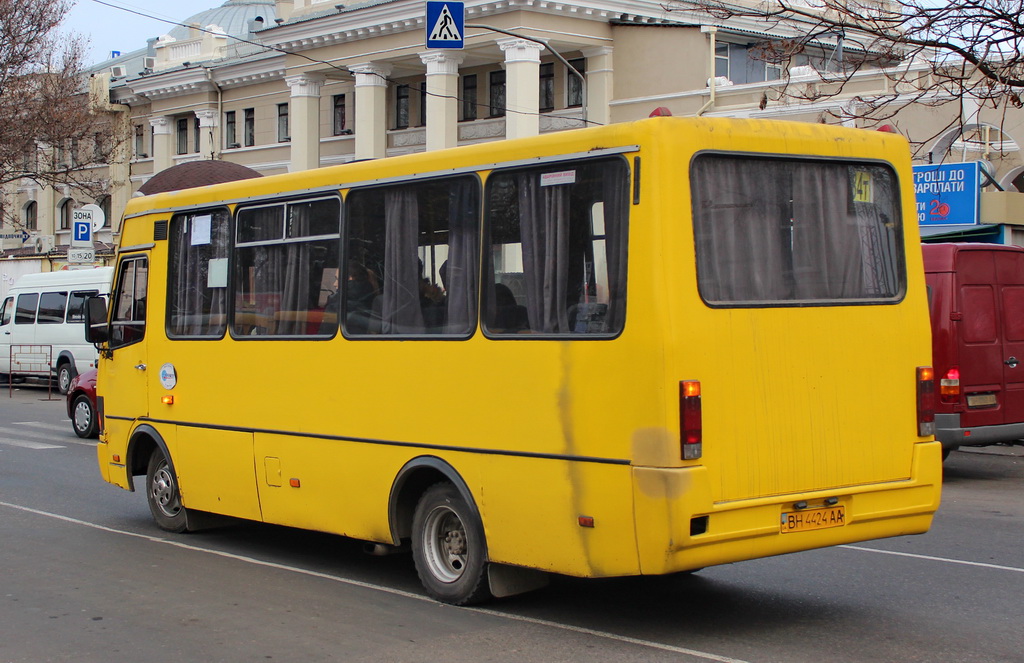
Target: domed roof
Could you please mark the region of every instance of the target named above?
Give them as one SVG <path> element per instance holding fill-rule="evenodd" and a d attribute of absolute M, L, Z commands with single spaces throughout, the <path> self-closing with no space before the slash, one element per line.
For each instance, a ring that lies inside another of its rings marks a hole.
<path fill-rule="evenodd" d="M 139 193 L 148 195 L 258 177 L 263 176 L 258 172 L 245 166 L 231 162 L 215 160 L 201 160 L 182 163 L 157 173 L 139 188 Z"/>
<path fill-rule="evenodd" d="M 173 28 L 168 34 L 178 40 L 189 39 L 189 28 L 184 26 L 191 24 L 197 24 L 202 28 L 212 24 L 222 27 L 227 35 L 243 36 L 249 33 L 250 22 L 261 17 L 265 28 L 273 26 L 276 17 L 275 0 L 228 0 L 223 5 L 198 13 L 180 22 L 184 24 Z"/>

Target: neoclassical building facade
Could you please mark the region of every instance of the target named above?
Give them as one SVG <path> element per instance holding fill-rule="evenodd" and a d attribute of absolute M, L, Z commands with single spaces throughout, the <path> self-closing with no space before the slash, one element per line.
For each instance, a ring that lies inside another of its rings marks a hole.
<path fill-rule="evenodd" d="M 180 163 L 202 159 L 231 161 L 268 175 L 348 162 L 644 118 L 659 108 L 678 116 L 709 115 L 837 123 L 877 130 L 877 124 L 858 118 L 858 99 L 882 92 L 892 93 L 895 105 L 906 104 L 889 124 L 923 146 L 916 156 L 920 162 L 987 160 L 1004 195 L 982 211 L 994 222 L 1013 224 L 1017 202 L 1004 196 L 1024 188 L 1024 167 L 1017 142 L 1024 137 L 1024 111 L 985 108 L 954 97 L 933 105 L 915 104 L 876 69 L 862 71 L 837 95 L 824 95 L 817 101 L 797 101 L 781 92 L 824 84 L 815 70 L 832 65 L 841 49 L 828 36 L 812 44 L 787 71 L 756 56 L 758 42 L 795 35 L 801 26 L 769 28 L 752 18 L 716 19 L 697 9 L 640 0 L 467 0 L 463 49 L 426 49 L 428 28 L 423 0 L 378 0 L 341 4 L 334 0 L 232 0 L 185 20 L 166 35 L 153 36 L 138 50 L 95 66 L 90 86 L 96 108 L 125 138 L 111 163 L 94 164 L 95 177 L 105 183 L 105 194 L 92 199 L 72 190 L 42 189 L 28 183 L 7 195 L 30 239 L 4 238 L 5 255 L 36 256 L 35 272 L 59 267 L 70 234 L 69 211 L 88 202 L 101 205 L 109 219 L 97 239 L 108 244 L 116 243 L 120 213 L 129 198 L 153 175 Z M 8 264 L 2 277 L 18 271 Z"/>

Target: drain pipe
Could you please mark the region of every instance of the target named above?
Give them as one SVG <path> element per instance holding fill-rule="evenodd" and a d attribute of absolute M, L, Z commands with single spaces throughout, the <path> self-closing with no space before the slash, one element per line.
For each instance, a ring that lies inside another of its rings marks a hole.
<path fill-rule="evenodd" d="M 715 103 L 716 88 L 715 71 L 716 43 L 717 26 L 702 26 L 701 31 L 709 34 L 709 100 L 696 112 L 696 116 L 701 116 L 710 108 L 714 107 Z"/>

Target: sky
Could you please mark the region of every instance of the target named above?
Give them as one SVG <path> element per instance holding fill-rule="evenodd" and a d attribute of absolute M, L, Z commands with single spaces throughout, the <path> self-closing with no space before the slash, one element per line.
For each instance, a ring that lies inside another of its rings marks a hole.
<path fill-rule="evenodd" d="M 112 5 L 156 17 L 180 22 L 201 11 L 222 5 L 225 0 L 103 0 L 104 5 L 92 0 L 74 0 L 75 4 L 65 19 L 63 25 L 64 32 L 83 35 L 89 40 L 84 64 L 89 65 L 108 59 L 110 51 L 119 50 L 124 53 L 146 47 L 146 39 L 165 34 L 175 26 L 155 19 L 145 18 L 108 5 Z"/>

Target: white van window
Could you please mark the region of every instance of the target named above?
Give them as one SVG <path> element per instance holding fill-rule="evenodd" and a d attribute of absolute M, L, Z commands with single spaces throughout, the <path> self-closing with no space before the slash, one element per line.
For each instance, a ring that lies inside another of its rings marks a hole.
<path fill-rule="evenodd" d="M 66 322 L 71 323 L 84 321 L 84 309 L 86 300 L 91 296 L 95 296 L 99 294 L 97 290 L 91 290 L 87 291 L 82 291 L 72 292 L 69 298 L 66 317 Z"/>
<path fill-rule="evenodd" d="M 64 322 L 65 311 L 67 302 L 67 291 L 63 292 L 47 292 L 42 294 L 39 301 L 38 313 L 37 320 L 39 324 L 60 324 Z"/>
<path fill-rule="evenodd" d="M 38 300 L 38 293 L 26 293 L 18 296 L 16 313 L 15 318 L 15 324 L 35 324 L 36 312 Z"/>
<path fill-rule="evenodd" d="M 4 300 L 2 308 L 0 311 L 0 326 L 9 325 L 12 320 L 14 307 L 13 303 L 14 301 L 12 297 L 9 297 Z"/>

